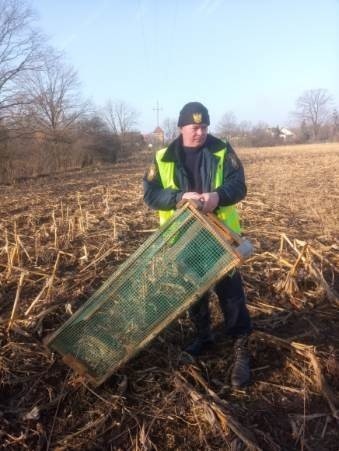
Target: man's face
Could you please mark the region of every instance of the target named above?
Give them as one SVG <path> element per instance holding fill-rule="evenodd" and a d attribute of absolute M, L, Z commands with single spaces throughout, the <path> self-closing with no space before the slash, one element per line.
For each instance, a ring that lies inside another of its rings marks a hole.
<path fill-rule="evenodd" d="M 189 124 L 181 127 L 181 132 L 183 139 L 183 145 L 187 147 L 198 147 L 202 146 L 205 142 L 207 137 L 208 129 L 208 125 L 204 124 Z"/>

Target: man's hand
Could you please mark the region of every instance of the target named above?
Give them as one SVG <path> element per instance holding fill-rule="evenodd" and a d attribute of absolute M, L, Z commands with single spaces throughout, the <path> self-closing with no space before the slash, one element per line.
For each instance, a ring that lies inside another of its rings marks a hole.
<path fill-rule="evenodd" d="M 218 207 L 219 203 L 219 194 L 216 192 L 212 192 L 208 193 L 204 193 L 200 195 L 199 196 L 200 201 L 201 200 L 203 204 L 203 208 L 202 209 L 203 213 L 207 213 L 212 212 Z"/>
<path fill-rule="evenodd" d="M 190 199 L 198 201 L 201 199 L 202 195 L 198 193 L 194 192 L 185 192 L 182 197 L 183 200 L 188 200 Z"/>

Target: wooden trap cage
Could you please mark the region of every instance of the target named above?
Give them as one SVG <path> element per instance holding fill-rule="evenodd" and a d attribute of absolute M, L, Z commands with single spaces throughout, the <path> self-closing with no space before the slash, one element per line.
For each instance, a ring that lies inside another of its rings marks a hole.
<path fill-rule="evenodd" d="M 155 233 L 149 237 L 137 251 L 129 257 L 69 320 L 54 333 L 46 339 L 46 346 L 62 355 L 64 361 L 78 373 L 85 376 L 95 385 L 99 385 L 147 344 L 162 330 L 181 314 L 223 276 L 241 263 L 252 252 L 250 243 L 228 229 L 212 214 L 203 215 L 192 203 L 186 203 L 176 211 L 175 215 Z"/>

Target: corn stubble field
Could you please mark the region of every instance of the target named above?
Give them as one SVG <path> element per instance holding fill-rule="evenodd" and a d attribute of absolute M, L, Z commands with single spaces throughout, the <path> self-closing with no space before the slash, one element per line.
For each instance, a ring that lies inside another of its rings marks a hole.
<path fill-rule="evenodd" d="M 242 272 L 255 328 L 251 341 L 253 383 L 245 390 L 233 390 L 228 383 L 232 360 L 231 343 L 222 336 L 222 321 L 216 303 L 212 303 L 214 327 L 219 337 L 217 344 L 197 362 L 183 362 L 181 350 L 195 335 L 190 321 L 185 314 L 164 331 L 145 349 L 98 388 L 94 388 L 63 364 L 58 356 L 47 351 L 41 340 L 65 322 L 118 266 L 139 247 L 157 226 L 156 216 L 143 205 L 141 178 L 152 157 L 142 153 L 137 160 L 106 167 L 20 182 L 12 186 L 0 186 L 0 361 L 1 381 L 0 404 L 0 447 L 10 450 L 76 449 L 161 450 L 338 450 L 339 398 L 338 251 L 339 143 L 238 150 L 247 174 L 248 196 L 239 206 L 245 234 L 254 244 L 255 254 L 243 265 Z"/>

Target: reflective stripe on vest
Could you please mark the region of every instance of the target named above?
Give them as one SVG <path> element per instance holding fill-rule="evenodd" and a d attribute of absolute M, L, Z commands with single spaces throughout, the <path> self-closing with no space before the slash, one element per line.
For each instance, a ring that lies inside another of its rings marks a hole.
<path fill-rule="evenodd" d="M 176 190 L 179 190 L 174 181 L 175 162 L 163 162 L 162 159 L 167 149 L 167 148 L 159 150 L 156 154 L 156 159 L 159 170 L 162 185 L 164 189 L 168 188 Z M 216 211 L 216 216 L 232 230 L 238 233 L 241 232 L 238 213 L 234 205 L 224 207 L 219 207 Z M 212 154 L 218 158 L 218 164 L 212 189 L 215 189 L 221 186 L 223 182 L 223 171 L 224 161 L 226 154 L 226 148 Z M 163 211 L 165 210 L 159 210 L 160 225 L 162 225 L 174 214 L 174 210 Z"/>

